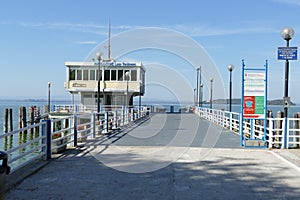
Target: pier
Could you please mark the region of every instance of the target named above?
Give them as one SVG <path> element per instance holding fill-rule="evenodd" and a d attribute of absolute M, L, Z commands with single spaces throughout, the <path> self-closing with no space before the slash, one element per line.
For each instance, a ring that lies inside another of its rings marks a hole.
<path fill-rule="evenodd" d="M 97 134 L 93 137 L 88 137 L 85 141 L 73 147 L 68 148 L 60 153 L 52 155 L 50 160 L 39 162 L 47 162 L 38 170 L 31 169 L 31 175 L 15 183 L 18 176 L 28 169 L 26 166 L 7 176 L 7 184 L 15 185 L 6 193 L 6 199 L 49 199 L 53 198 L 60 199 L 240 199 L 297 199 L 300 195 L 300 178 L 299 174 L 300 158 L 298 151 L 277 149 L 273 150 L 265 149 L 242 148 L 239 144 L 239 135 L 234 132 L 234 126 L 229 124 L 229 129 L 223 128 L 220 124 L 227 125 L 222 122 L 220 117 L 206 116 L 202 113 L 198 115 L 193 113 L 152 113 L 111 131 L 105 134 Z"/>

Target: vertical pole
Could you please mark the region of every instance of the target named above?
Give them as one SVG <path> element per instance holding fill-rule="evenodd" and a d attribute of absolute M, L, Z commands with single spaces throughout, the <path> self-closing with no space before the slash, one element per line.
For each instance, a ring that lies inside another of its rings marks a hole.
<path fill-rule="evenodd" d="M 283 147 L 284 149 L 288 148 L 288 140 L 287 142 L 288 138 L 288 125 L 289 127 L 288 123 L 288 119 L 286 116 L 284 119 L 284 130 L 283 143 Z"/>
<path fill-rule="evenodd" d="M 288 97 L 288 90 L 289 74 L 289 60 L 287 59 L 285 63 L 285 88 L 284 95 L 286 101 Z M 288 116 L 288 105 L 285 105 L 284 110 L 284 117 L 287 118 Z M 289 41 L 287 38 L 286 46 L 289 47 Z"/>
<path fill-rule="evenodd" d="M 104 118 L 103 131 L 104 135 L 106 133 L 108 133 L 108 112 L 106 112 L 104 114 Z"/>
<path fill-rule="evenodd" d="M 51 110 L 50 99 L 50 94 L 51 82 L 48 82 L 48 112 L 49 114 Z"/>
<path fill-rule="evenodd" d="M 77 147 L 78 139 L 78 134 L 77 129 L 78 119 L 76 114 L 74 114 L 73 120 L 74 134 L 74 141 L 73 145 L 76 147 Z"/>
<path fill-rule="evenodd" d="M 24 129 L 26 126 L 27 128 L 27 120 L 26 107 L 22 107 L 22 118 L 23 116 L 22 121 Z M 24 130 L 24 134 L 27 134 L 27 130 Z"/>
<path fill-rule="evenodd" d="M 99 61 L 98 64 L 98 72 L 97 70 L 98 75 L 98 79 L 97 92 L 97 118 L 99 121 L 100 115 L 100 84 L 101 80 L 100 76 L 101 78 L 100 73 L 100 60 L 97 61 Z"/>
<path fill-rule="evenodd" d="M 211 85 L 210 98 L 210 109 L 212 109 L 212 105 L 213 99 L 212 100 L 213 96 L 213 80 L 212 77 L 210 81 L 211 81 Z"/>
<path fill-rule="evenodd" d="M 229 99 L 230 97 L 229 102 L 229 112 L 232 112 L 232 69 L 230 72 L 230 76 L 229 91 L 230 91 L 229 94 Z"/>
<path fill-rule="evenodd" d="M 229 116 L 229 130 L 232 130 L 233 129 L 232 122 L 233 122 L 232 119 L 232 113 L 230 111 Z"/>
<path fill-rule="evenodd" d="M 277 118 L 275 122 L 275 129 L 280 129 L 276 131 L 275 132 L 273 141 L 276 142 L 274 145 L 276 148 L 280 148 L 278 147 L 282 146 L 283 139 L 284 138 L 279 136 L 284 136 L 284 126 L 283 128 L 284 120 L 282 111 L 278 111 L 276 114 L 276 118 Z"/>
<path fill-rule="evenodd" d="M 92 138 L 95 138 L 96 137 L 95 124 L 96 123 L 95 120 L 96 122 L 95 117 L 95 113 L 93 112 L 91 112 L 91 126 L 92 134 Z"/>
<path fill-rule="evenodd" d="M 3 127 L 4 129 L 4 133 L 7 133 L 8 131 L 8 117 L 9 113 L 8 110 L 9 112 L 8 108 L 5 108 L 4 115 L 4 123 Z"/>
<path fill-rule="evenodd" d="M 199 72 L 199 89 L 198 94 L 199 92 L 198 97 L 199 95 L 198 105 L 199 107 L 203 105 L 201 105 L 202 99 L 202 89 L 201 74 L 201 66 L 198 68 L 200 69 Z"/>
<path fill-rule="evenodd" d="M 298 142 L 298 137 L 297 137 L 299 134 L 299 130 L 298 132 L 299 126 L 299 120 L 296 118 L 298 118 L 298 114 L 296 111 L 293 115 L 293 118 L 296 120 L 293 120 L 293 127 L 294 131 L 293 131 L 294 133 L 292 134 L 296 137 L 293 138 L 293 147 L 296 148 L 299 146 L 299 145 L 294 142 Z"/>
<path fill-rule="evenodd" d="M 113 129 L 116 129 L 117 127 L 117 110 L 115 110 L 113 114 Z"/>
<path fill-rule="evenodd" d="M 41 122 L 45 122 L 45 125 L 43 125 L 42 130 L 42 135 L 45 136 L 46 139 L 41 142 L 44 143 L 46 145 L 45 149 L 41 150 L 44 151 L 46 153 L 45 158 L 46 160 L 51 159 L 51 153 L 52 155 L 51 148 L 51 120 L 47 119 L 49 120 L 44 120 Z"/>
<path fill-rule="evenodd" d="M 131 117 L 130 121 L 133 121 L 134 119 L 134 109 L 132 108 L 130 109 Z"/>
<path fill-rule="evenodd" d="M 242 61 L 242 90 L 241 107 L 241 114 L 239 114 L 239 125 L 240 141 L 240 145 L 243 146 L 244 146 L 244 140 L 243 125 L 244 117 L 243 119 L 244 109 L 244 76 L 245 64 L 243 59 Z"/>
<path fill-rule="evenodd" d="M 140 83 L 139 94 L 139 104 L 138 115 L 138 119 L 140 117 L 141 107 L 141 86 L 142 88 L 141 84 L 142 86 L 142 82 L 140 79 Z"/>
<path fill-rule="evenodd" d="M 199 68 L 196 69 L 197 73 L 196 88 L 195 103 L 195 105 L 197 105 L 199 97 L 198 95 L 199 87 Z"/>

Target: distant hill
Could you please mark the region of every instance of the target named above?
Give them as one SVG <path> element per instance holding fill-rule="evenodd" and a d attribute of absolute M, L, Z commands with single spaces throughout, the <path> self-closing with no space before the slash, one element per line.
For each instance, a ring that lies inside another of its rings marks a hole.
<path fill-rule="evenodd" d="M 268 100 L 267 103 L 269 105 L 283 105 L 283 100 L 281 99 L 276 99 L 274 100 Z M 229 99 L 217 99 L 212 101 L 214 102 L 212 103 L 217 104 L 227 104 L 229 103 Z M 241 99 L 239 98 L 236 98 L 232 99 L 232 104 L 241 104 Z M 291 105 L 293 106 L 297 105 L 295 103 L 291 102 Z M 207 101 L 203 103 L 209 104 L 209 101 Z"/>

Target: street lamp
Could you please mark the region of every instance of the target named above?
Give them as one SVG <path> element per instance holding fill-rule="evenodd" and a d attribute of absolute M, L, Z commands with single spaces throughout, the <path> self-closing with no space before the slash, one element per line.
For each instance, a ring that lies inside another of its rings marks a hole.
<path fill-rule="evenodd" d="M 50 94 L 51 82 L 48 82 L 48 113 L 50 113 Z"/>
<path fill-rule="evenodd" d="M 195 99 L 196 97 L 195 104 L 196 105 L 200 103 L 198 102 L 200 97 L 198 94 L 199 94 L 199 75 L 201 72 L 201 66 L 197 68 L 196 67 L 197 75 L 197 79 L 196 83 L 197 81 L 196 86 L 196 94 Z M 200 77 L 201 79 L 201 74 Z M 200 106 L 199 104 L 198 106 Z"/>
<path fill-rule="evenodd" d="M 197 101 L 196 92 L 196 88 L 193 89 L 194 93 L 193 92 L 194 100 L 194 105 L 197 105 Z"/>
<path fill-rule="evenodd" d="M 210 109 L 212 109 L 212 103 L 213 99 L 212 101 L 213 95 L 212 96 L 213 90 L 213 78 L 210 78 L 211 86 L 210 99 Z"/>
<path fill-rule="evenodd" d="M 140 79 L 139 84 L 140 82 L 139 95 L 139 112 L 141 112 L 141 92 L 142 86 L 142 82 Z"/>
<path fill-rule="evenodd" d="M 100 111 L 100 86 L 101 79 L 100 70 L 100 65 L 102 54 L 103 53 L 97 52 L 96 55 L 98 62 L 98 69 L 97 73 L 98 77 L 98 83 L 97 87 L 98 85 L 97 94 L 97 118 L 99 121 L 100 115 L 99 116 Z"/>
<path fill-rule="evenodd" d="M 200 65 L 199 70 L 200 74 L 199 72 L 199 78 L 200 90 L 198 92 L 199 97 L 198 104 L 199 108 L 200 106 L 201 105 L 202 106 L 200 103 L 202 97 L 201 94 L 202 96 L 201 91 L 201 83 L 202 85 L 201 78 L 201 69 L 202 69 Z"/>
<path fill-rule="evenodd" d="M 200 83 L 200 107 L 202 107 L 203 91 L 203 85 L 204 84 Z"/>
<path fill-rule="evenodd" d="M 287 118 L 288 116 L 288 106 L 289 102 L 288 95 L 288 88 L 289 70 L 289 61 L 290 60 L 286 59 L 285 66 L 285 82 L 284 99 L 284 117 Z M 291 40 L 292 39 L 294 35 L 294 31 L 293 28 L 289 27 L 286 27 L 282 29 L 281 33 L 281 37 L 285 40 L 286 40 L 286 47 L 289 47 L 289 40 Z"/>
<path fill-rule="evenodd" d="M 130 73 L 128 70 L 125 74 L 126 79 L 127 83 L 126 90 L 126 106 L 127 108 L 129 104 L 128 99 L 128 82 L 130 77 Z"/>
<path fill-rule="evenodd" d="M 228 66 L 228 70 L 230 73 L 229 89 L 229 112 L 233 111 L 232 110 L 232 72 L 234 68 L 235 67 L 231 64 L 229 65 Z"/>

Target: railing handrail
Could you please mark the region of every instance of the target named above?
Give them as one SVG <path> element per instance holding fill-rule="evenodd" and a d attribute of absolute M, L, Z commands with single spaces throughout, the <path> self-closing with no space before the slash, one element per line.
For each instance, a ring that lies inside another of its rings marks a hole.
<path fill-rule="evenodd" d="M 277 118 L 268 117 L 266 120 L 267 125 L 253 123 L 253 128 L 254 138 L 263 138 L 264 128 L 266 128 L 266 132 L 268 144 L 269 148 L 273 148 L 275 144 L 280 144 L 281 148 L 285 148 L 285 145 L 288 149 L 292 145 L 297 145 L 298 149 L 300 146 L 300 140 L 295 142 L 295 138 L 300 138 L 300 125 L 296 128 L 290 126 L 296 122 L 300 124 L 300 118 L 281 118 L 275 117 Z M 195 111 L 201 117 L 208 120 L 223 126 L 224 128 L 228 128 L 232 130 L 238 134 L 240 134 L 240 113 L 218 110 L 207 108 L 198 107 Z M 250 133 L 251 129 L 251 123 L 248 119 L 244 119 L 242 124 L 243 132 Z M 277 142 L 276 138 L 281 138 L 283 139 Z M 276 125 L 277 121 L 281 125 Z M 232 127 L 237 127 L 234 131 Z M 228 114 L 230 115 L 228 118 Z"/>
<path fill-rule="evenodd" d="M 77 146 L 78 139 L 81 142 L 88 138 L 94 138 L 96 133 L 104 133 L 113 127 L 120 127 L 146 116 L 146 110 L 135 110 L 127 108 L 127 111 L 121 110 L 110 111 L 114 114 L 112 116 L 105 112 L 104 117 L 97 120 L 96 117 L 98 113 L 94 112 L 81 114 L 75 114 L 65 117 L 48 119 L 32 125 L 0 135 L 0 139 L 10 140 L 11 139 L 17 139 L 13 136 L 19 133 L 19 137 L 23 137 L 24 141 L 20 144 L 9 147 L 6 151 L 9 155 L 8 164 L 14 164 L 11 169 L 13 170 L 18 168 L 18 166 L 24 165 L 40 157 L 44 157 L 44 159 L 51 158 L 52 151 L 58 149 L 67 145 L 67 144 L 71 144 L 71 146 Z M 55 147 L 50 144 L 60 140 L 66 140 Z M 81 118 L 87 120 L 88 118 L 89 122 L 79 123 L 78 119 Z M 24 159 L 25 156 L 29 158 L 25 161 L 15 165 L 14 163 Z M 78 130 L 78 126 L 84 126 L 85 130 Z M 36 132 L 39 136 L 33 136 Z M 122 123 L 119 123 L 121 119 Z M 54 136 L 58 136 L 55 139 Z M 16 151 L 22 151 L 19 153 Z"/>

